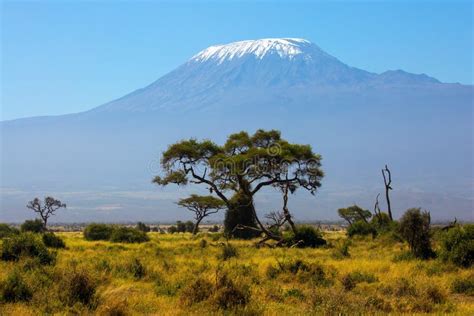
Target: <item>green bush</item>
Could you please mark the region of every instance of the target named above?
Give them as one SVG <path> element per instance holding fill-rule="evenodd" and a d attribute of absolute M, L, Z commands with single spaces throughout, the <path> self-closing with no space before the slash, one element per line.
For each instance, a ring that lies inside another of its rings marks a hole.
<path fill-rule="evenodd" d="M 178 232 L 178 230 L 176 226 L 169 226 L 167 230 L 169 232 L 167 233 L 173 234 Z"/>
<path fill-rule="evenodd" d="M 441 236 L 441 257 L 446 261 L 450 261 L 455 264 L 462 267 L 469 267 L 473 265 L 474 259 L 474 225 L 457 226 L 450 229 Z"/>
<path fill-rule="evenodd" d="M 97 286 L 95 282 L 92 278 L 86 271 L 73 269 L 73 270 L 63 275 L 61 287 L 62 291 L 61 292 L 62 299 L 70 306 L 74 306 L 77 302 L 90 307 L 94 306 L 95 300 L 96 288 Z"/>
<path fill-rule="evenodd" d="M 454 280 L 451 286 L 451 289 L 453 293 L 464 294 L 471 295 L 469 296 L 474 296 L 474 275 L 469 278 L 458 278 Z"/>
<path fill-rule="evenodd" d="M 6 280 L 0 284 L 0 299 L 5 302 L 9 302 L 11 303 L 23 301 L 27 301 L 31 300 L 32 296 L 32 292 L 31 290 L 24 281 L 20 273 L 16 270 L 9 274 Z"/>
<path fill-rule="evenodd" d="M 129 271 L 130 271 L 134 278 L 138 280 L 143 278 L 146 274 L 146 270 L 144 266 L 139 259 L 135 258 L 128 267 Z"/>
<path fill-rule="evenodd" d="M 373 216 L 371 221 L 370 222 L 371 224 L 376 230 L 381 232 L 386 231 L 392 230 L 394 227 L 394 222 L 390 220 L 389 215 L 385 213 L 381 213 Z"/>
<path fill-rule="evenodd" d="M 212 294 L 214 288 L 212 284 L 208 281 L 201 278 L 199 278 L 192 283 L 184 288 L 181 292 L 181 300 L 184 304 L 189 305 L 203 301 L 207 300 Z"/>
<path fill-rule="evenodd" d="M 15 235 L 19 233 L 18 229 L 15 228 L 3 223 L 0 223 L 0 239 L 6 237 L 13 235 Z"/>
<path fill-rule="evenodd" d="M 213 227 L 209 228 L 208 232 L 209 231 L 210 232 L 219 232 L 219 230 L 220 230 L 218 225 L 214 225 Z"/>
<path fill-rule="evenodd" d="M 44 223 L 40 219 L 37 219 L 33 220 L 27 220 L 22 224 L 20 228 L 22 232 L 26 232 L 41 233 L 45 231 Z"/>
<path fill-rule="evenodd" d="M 218 278 L 216 287 L 215 302 L 218 307 L 224 309 L 232 309 L 238 306 L 243 306 L 247 304 L 249 300 L 250 295 L 249 291 L 246 291 L 239 288 L 224 274 Z"/>
<path fill-rule="evenodd" d="M 399 227 L 399 233 L 409 245 L 411 252 L 418 258 L 426 259 L 434 256 L 434 253 L 431 247 L 430 222 L 430 215 L 428 211 L 421 212 L 420 208 L 413 208 L 408 210 L 407 210 L 400 220 Z"/>
<path fill-rule="evenodd" d="M 137 243 L 145 242 L 149 241 L 149 238 L 147 234 L 141 231 L 137 230 L 133 228 L 123 227 L 118 227 L 113 230 L 109 240 L 112 242 Z"/>
<path fill-rule="evenodd" d="M 47 247 L 59 249 L 60 248 L 65 248 L 65 244 L 62 238 L 58 236 L 51 232 L 46 232 L 48 233 L 44 233 L 42 237 L 43 242 L 46 246 Z"/>
<path fill-rule="evenodd" d="M 363 221 L 356 221 L 348 227 L 347 231 L 348 237 L 352 237 L 357 235 L 362 236 L 372 235 L 374 237 L 377 235 L 377 231 L 374 226 L 369 223 L 367 223 Z"/>
<path fill-rule="evenodd" d="M 4 239 L 2 249 L 1 255 L 1 259 L 5 261 L 18 261 L 21 257 L 38 258 L 41 264 L 50 264 L 54 263 L 55 255 L 48 250 L 42 241 L 38 236 L 31 233 L 21 233 L 21 234 L 12 236 Z"/>
<path fill-rule="evenodd" d="M 142 222 L 138 222 L 135 228 L 138 230 L 139 230 L 146 233 L 151 231 L 151 230 L 150 226 L 147 225 Z"/>
<path fill-rule="evenodd" d="M 221 254 L 219 254 L 218 258 L 225 261 L 233 257 L 237 257 L 238 255 L 237 248 L 236 248 L 232 245 L 229 243 L 227 243 L 223 245 Z"/>
<path fill-rule="evenodd" d="M 109 240 L 114 229 L 114 227 L 110 225 L 105 224 L 101 224 L 93 223 L 86 226 L 83 233 L 85 239 L 90 241 L 103 240 Z"/>
<path fill-rule="evenodd" d="M 296 246 L 300 248 L 309 247 L 313 248 L 326 245 L 328 243 L 322 237 L 321 232 L 317 229 L 311 226 L 306 225 L 296 227 L 296 232 L 291 238 L 293 243 L 298 245 Z"/>

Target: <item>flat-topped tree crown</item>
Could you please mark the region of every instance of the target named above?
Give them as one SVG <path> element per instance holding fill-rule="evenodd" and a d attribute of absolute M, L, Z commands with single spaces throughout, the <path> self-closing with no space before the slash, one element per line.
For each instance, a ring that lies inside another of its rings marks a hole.
<path fill-rule="evenodd" d="M 163 154 L 161 162 L 164 172 L 164 177 L 156 176 L 152 182 L 161 185 L 175 184 L 184 185 L 190 183 L 206 185 L 211 193 L 215 193 L 230 208 L 234 207 L 226 194 L 229 192 L 243 194 L 249 198 L 255 218 L 261 229 L 265 232 L 264 228 L 259 221 L 253 205 L 253 196 L 264 187 L 273 187 L 282 189 L 292 193 L 300 187 L 314 194 L 321 185 L 321 180 L 324 175 L 321 169 L 321 156 L 313 152 L 311 146 L 290 143 L 281 137 L 281 132 L 274 130 L 257 130 L 252 136 L 244 131 L 230 135 L 224 145 L 220 146 L 209 140 L 199 141 L 195 139 L 186 140 L 170 145 Z"/>

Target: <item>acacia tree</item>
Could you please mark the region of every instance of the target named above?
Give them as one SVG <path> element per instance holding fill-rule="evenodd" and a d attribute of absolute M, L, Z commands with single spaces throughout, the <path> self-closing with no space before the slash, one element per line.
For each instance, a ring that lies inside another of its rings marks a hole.
<path fill-rule="evenodd" d="M 210 195 L 206 196 L 200 196 L 193 193 L 190 197 L 181 199 L 179 200 L 178 205 L 186 208 L 190 211 L 194 212 L 194 216 L 196 221 L 194 225 L 193 232 L 192 230 L 193 235 L 197 233 L 200 222 L 206 217 L 217 212 L 225 207 L 225 203 L 220 199 L 214 197 Z"/>
<path fill-rule="evenodd" d="M 47 229 L 47 223 L 50 216 L 54 215 L 57 210 L 61 208 L 66 208 L 66 204 L 63 203 L 59 200 L 55 199 L 49 196 L 45 198 L 43 204 L 38 197 L 31 201 L 27 203 L 27 208 L 33 210 L 36 214 L 37 212 L 43 221 L 44 229 Z"/>
<path fill-rule="evenodd" d="M 179 185 L 185 185 L 189 183 L 205 185 L 211 194 L 215 194 L 224 202 L 228 209 L 235 209 L 236 205 L 232 204 L 230 195 L 241 194 L 249 201 L 248 205 L 257 223 L 257 229 L 266 236 L 263 241 L 273 239 L 281 242 L 281 237 L 271 231 L 263 225 L 258 216 L 253 202 L 256 194 L 266 187 L 280 189 L 287 187 L 292 194 L 299 189 L 305 190 L 314 195 L 321 184 L 321 180 L 324 174 L 321 169 L 321 156 L 313 152 L 311 146 L 307 145 L 293 144 L 281 138 L 280 132 L 275 130 L 257 130 L 252 136 L 243 131 L 229 136 L 225 144 L 221 147 L 209 140 L 199 141 L 195 139 L 184 140 L 169 146 L 162 156 L 161 163 L 164 173 L 163 177 L 158 176 L 154 178 L 153 182 L 160 185 L 167 185 L 171 183 Z"/>
<path fill-rule="evenodd" d="M 371 212 L 367 210 L 365 210 L 356 205 L 354 205 L 349 207 L 345 208 L 338 209 L 338 213 L 340 217 L 347 221 L 350 225 L 358 221 L 363 221 L 367 223 L 368 223 L 368 219 L 372 216 Z"/>

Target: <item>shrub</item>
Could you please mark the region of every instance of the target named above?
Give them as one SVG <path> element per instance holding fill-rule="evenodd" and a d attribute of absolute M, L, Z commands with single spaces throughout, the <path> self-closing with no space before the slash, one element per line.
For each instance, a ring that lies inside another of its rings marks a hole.
<path fill-rule="evenodd" d="M 300 226 L 296 228 L 296 232 L 292 238 L 293 242 L 297 244 L 297 247 L 302 248 L 307 247 L 311 247 L 313 248 L 321 246 L 326 245 L 327 242 L 323 239 L 321 234 L 319 230 L 311 226 L 305 225 L 304 226 Z"/>
<path fill-rule="evenodd" d="M 169 233 L 173 234 L 177 232 L 178 232 L 178 230 L 176 226 L 171 226 L 167 228 L 168 232 Z"/>
<path fill-rule="evenodd" d="M 408 280 L 404 278 L 400 278 L 395 281 L 394 292 L 395 295 L 399 297 L 404 296 L 415 296 L 417 293 L 416 289 Z"/>
<path fill-rule="evenodd" d="M 441 238 L 441 257 L 446 261 L 450 261 L 456 265 L 463 267 L 469 267 L 473 265 L 474 261 L 474 225 L 457 226 L 452 228 L 443 234 Z"/>
<path fill-rule="evenodd" d="M 142 222 L 138 222 L 136 226 L 137 231 L 138 230 L 146 233 L 151 231 L 150 227 L 148 226 Z"/>
<path fill-rule="evenodd" d="M 65 248 L 65 244 L 63 240 L 63 239 L 51 232 L 46 232 L 48 233 L 44 233 L 42 237 L 43 242 L 45 245 L 47 247 L 59 249 L 60 248 Z"/>
<path fill-rule="evenodd" d="M 391 230 L 394 226 L 393 224 L 394 222 L 390 220 L 389 215 L 385 213 L 381 213 L 376 215 L 375 215 L 370 222 L 371 225 L 378 231 L 387 231 Z"/>
<path fill-rule="evenodd" d="M 206 248 L 208 243 L 207 242 L 205 239 L 201 239 L 199 243 L 199 247 L 203 249 Z"/>
<path fill-rule="evenodd" d="M 6 237 L 13 235 L 15 235 L 19 233 L 18 229 L 15 228 L 3 223 L 0 223 L 0 239 Z"/>
<path fill-rule="evenodd" d="M 421 212 L 419 208 L 413 208 L 408 210 L 407 210 L 400 220 L 399 231 L 404 240 L 408 242 L 411 252 L 418 258 L 426 259 L 434 256 L 434 253 L 431 247 L 430 234 L 430 215 L 428 211 Z"/>
<path fill-rule="evenodd" d="M 188 232 L 193 233 L 195 224 L 191 221 L 187 221 L 184 223 L 185 227 L 185 232 Z"/>
<path fill-rule="evenodd" d="M 351 275 L 352 274 L 347 274 L 342 277 L 341 282 L 343 286 L 343 287 L 346 291 L 350 291 L 354 288 L 355 288 L 357 283 L 356 282 Z"/>
<path fill-rule="evenodd" d="M 225 261 L 233 257 L 237 257 L 238 253 L 236 248 L 232 245 L 229 243 L 225 243 L 222 248 L 222 251 L 218 258 Z"/>
<path fill-rule="evenodd" d="M 209 281 L 199 278 L 183 289 L 181 293 L 181 301 L 187 305 L 191 305 L 208 299 L 212 295 L 213 289 L 213 285 Z"/>
<path fill-rule="evenodd" d="M 236 287 L 234 283 L 224 274 L 218 278 L 216 289 L 215 302 L 218 307 L 224 309 L 229 309 L 234 308 L 238 306 L 246 305 L 249 300 L 249 292 Z"/>
<path fill-rule="evenodd" d="M 214 225 L 213 227 L 209 228 L 209 230 L 207 231 L 212 232 L 219 232 L 220 229 L 218 225 Z"/>
<path fill-rule="evenodd" d="M 372 235 L 374 238 L 377 234 L 377 230 L 369 223 L 362 221 L 356 221 L 349 226 L 347 230 L 348 237 L 352 237 L 357 235 L 362 236 Z"/>
<path fill-rule="evenodd" d="M 112 233 L 114 229 L 111 225 L 93 223 L 86 226 L 83 233 L 85 239 L 90 241 L 103 240 L 109 240 Z"/>
<path fill-rule="evenodd" d="M 146 270 L 145 268 L 139 259 L 135 258 L 129 266 L 128 268 L 131 273 L 135 279 L 142 279 L 146 274 Z"/>
<path fill-rule="evenodd" d="M 3 239 L 3 243 L 1 255 L 1 259 L 5 261 L 18 261 L 21 257 L 38 258 L 41 264 L 49 264 L 53 263 L 55 258 L 54 254 L 49 252 L 49 251 L 44 244 L 38 237 L 31 233 L 23 233 L 11 237 Z"/>
<path fill-rule="evenodd" d="M 0 286 L 0 297 L 3 301 L 7 302 L 11 302 L 28 301 L 32 298 L 32 293 L 31 289 L 27 286 L 22 277 L 20 273 L 16 270 L 9 274 L 7 278 Z"/>
<path fill-rule="evenodd" d="M 137 230 L 133 228 L 123 227 L 118 227 L 113 230 L 111 235 L 110 237 L 110 241 L 114 242 L 135 243 L 139 243 L 149 241 L 149 238 L 147 234 L 141 231 Z"/>
<path fill-rule="evenodd" d="M 181 221 L 177 221 L 176 226 L 177 231 L 178 233 L 182 233 L 186 232 L 186 224 Z"/>
<path fill-rule="evenodd" d="M 474 296 L 474 279 L 472 275 L 470 278 L 458 278 L 454 280 L 451 286 L 451 290 L 453 293 L 466 294 L 472 296 Z"/>
<path fill-rule="evenodd" d="M 67 273 L 63 276 L 61 290 L 62 290 L 61 295 L 65 297 L 63 297 L 65 302 L 70 306 L 72 306 L 78 302 L 84 305 L 88 305 L 90 307 L 93 305 L 96 291 L 96 285 L 94 281 L 90 275 L 83 270 L 79 270 L 73 269 L 72 271 Z"/>
<path fill-rule="evenodd" d="M 40 233 L 45 231 L 44 223 L 40 219 L 37 219 L 33 220 L 27 220 L 22 224 L 20 228 L 22 232 L 27 232 Z"/>

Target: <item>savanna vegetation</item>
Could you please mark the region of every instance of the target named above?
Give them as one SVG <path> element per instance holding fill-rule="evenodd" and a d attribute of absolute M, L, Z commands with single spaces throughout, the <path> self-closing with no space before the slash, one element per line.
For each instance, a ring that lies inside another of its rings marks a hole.
<path fill-rule="evenodd" d="M 378 195 L 372 212 L 355 205 L 336 210 L 345 226 L 323 231 L 317 225 L 298 225 L 288 207 L 288 200 L 295 191 L 305 191 L 316 195 L 324 174 L 321 169 L 321 156 L 313 152 L 311 146 L 288 143 L 277 131 L 258 130 L 253 136 L 243 132 L 231 135 L 222 147 L 210 141 L 185 140 L 172 145 L 163 153 L 162 162 L 164 174 L 153 179 L 158 186 L 195 184 L 208 189 L 209 195 L 192 195 L 176 202 L 193 215 L 194 221 L 178 222 L 165 230 L 139 222 L 134 226 L 91 223 L 79 232 L 52 232 L 48 226 L 48 218 L 67 205 L 49 196 L 42 203 L 37 197 L 26 206 L 37 214 L 40 219 L 27 221 L 18 228 L 0 223 L 1 252 L 0 257 L 0 315 L 68 314 L 127 315 L 155 314 L 162 315 L 271 315 L 358 314 L 474 314 L 474 225 L 453 222 L 449 225 L 433 227 L 430 212 L 417 208 L 408 209 L 399 220 L 394 220 L 391 206 L 392 174 L 387 165 L 382 171 L 387 211 L 381 211 Z M 281 194 L 281 210 L 266 213 L 263 220 L 254 203 L 255 196 L 264 188 L 275 190 Z M 225 211 L 223 226 L 201 227 L 201 221 L 209 215 Z"/>

